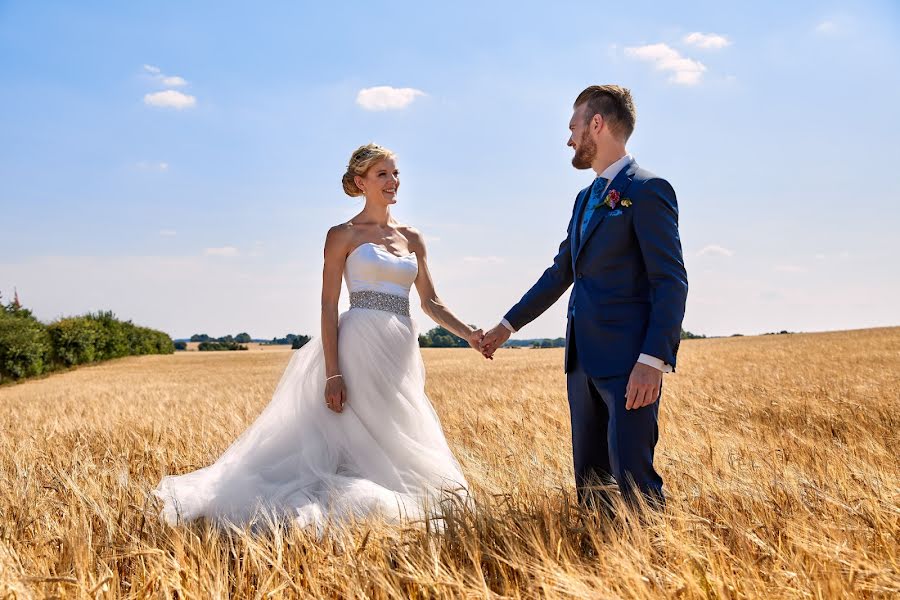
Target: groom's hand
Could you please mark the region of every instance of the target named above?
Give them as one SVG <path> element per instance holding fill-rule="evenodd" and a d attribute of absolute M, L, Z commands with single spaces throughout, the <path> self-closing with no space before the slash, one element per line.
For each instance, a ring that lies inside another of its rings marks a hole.
<path fill-rule="evenodd" d="M 494 352 L 508 340 L 511 334 L 510 330 L 502 324 L 498 324 L 485 335 L 482 343 L 481 350 L 485 358 L 492 359 Z"/>
<path fill-rule="evenodd" d="M 659 396 L 662 380 L 662 371 L 643 363 L 636 363 L 631 373 L 626 389 L 626 410 L 636 409 L 653 404 Z"/>

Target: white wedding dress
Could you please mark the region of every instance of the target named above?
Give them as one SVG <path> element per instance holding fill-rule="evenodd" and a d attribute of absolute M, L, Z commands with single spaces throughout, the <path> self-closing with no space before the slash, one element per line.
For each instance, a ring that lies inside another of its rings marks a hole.
<path fill-rule="evenodd" d="M 253 524 L 264 522 L 263 515 L 287 518 L 302 527 L 313 526 L 321 533 L 329 520 L 378 514 L 392 521 L 427 518 L 443 499 L 470 501 L 467 481 L 448 446 L 437 415 L 425 393 L 425 373 L 418 345 L 418 328 L 408 315 L 409 292 L 417 273 L 416 255 L 395 256 L 382 246 L 366 242 L 349 253 L 343 274 L 351 295 L 351 308 L 340 315 L 338 330 L 339 366 L 348 392 L 343 413 L 332 412 L 324 403 L 325 371 L 321 339 L 315 338 L 294 352 L 267 407 L 212 465 L 186 474 L 163 477 L 152 493 L 163 501 L 159 516 L 172 525 L 205 516 L 217 523 Z"/>

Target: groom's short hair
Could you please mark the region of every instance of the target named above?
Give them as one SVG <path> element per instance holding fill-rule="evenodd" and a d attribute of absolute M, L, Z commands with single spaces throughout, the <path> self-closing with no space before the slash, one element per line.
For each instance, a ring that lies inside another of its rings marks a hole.
<path fill-rule="evenodd" d="M 612 133 L 627 141 L 634 129 L 636 120 L 636 112 L 630 90 L 617 85 L 593 85 L 588 87 L 579 94 L 574 103 L 575 108 L 583 104 L 587 107 L 585 115 L 586 122 L 591 120 L 595 114 L 600 114 L 608 124 Z"/>

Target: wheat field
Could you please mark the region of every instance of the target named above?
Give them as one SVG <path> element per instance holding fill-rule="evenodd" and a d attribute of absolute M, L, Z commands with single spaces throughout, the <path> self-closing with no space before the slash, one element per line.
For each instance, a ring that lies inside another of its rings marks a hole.
<path fill-rule="evenodd" d="M 0 388 L 3 437 L 0 447 L 0 598 L 363 598 L 885 598 L 900 595 L 900 327 L 857 331 L 684 341 L 679 357 L 679 373 L 665 377 L 657 462 L 668 496 L 668 510 L 639 519 L 624 510 L 614 522 L 579 509 L 573 500 L 568 414 L 561 350 L 501 350 L 490 363 L 471 350 L 423 349 L 428 376 L 427 389 L 452 447 L 476 493 L 477 511 L 451 514 L 442 534 L 411 524 L 393 527 L 373 521 L 355 523 L 320 541 L 301 530 L 278 528 L 260 535 L 218 531 L 202 521 L 173 529 L 153 519 L 148 492 L 164 473 L 191 471 L 214 460 L 267 403 L 290 356 L 289 351 L 197 353 L 127 358 Z"/>

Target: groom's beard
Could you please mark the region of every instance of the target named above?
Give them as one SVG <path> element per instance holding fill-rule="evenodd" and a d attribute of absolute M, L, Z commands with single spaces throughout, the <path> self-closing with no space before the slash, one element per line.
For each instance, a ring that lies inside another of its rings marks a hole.
<path fill-rule="evenodd" d="M 597 152 L 597 147 L 593 140 L 587 134 L 586 130 L 582 136 L 574 155 L 572 159 L 572 165 L 577 169 L 586 169 L 591 168 L 593 160 Z"/>

